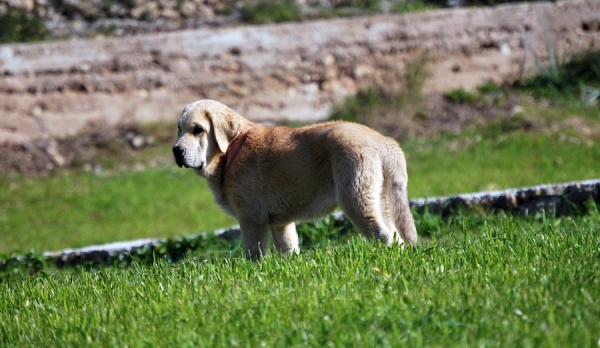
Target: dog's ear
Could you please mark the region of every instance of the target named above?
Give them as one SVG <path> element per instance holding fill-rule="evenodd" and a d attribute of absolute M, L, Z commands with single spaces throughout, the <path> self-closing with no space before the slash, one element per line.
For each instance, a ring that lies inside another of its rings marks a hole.
<path fill-rule="evenodd" d="M 224 153 L 226 152 L 229 145 L 240 133 L 245 124 L 243 117 L 242 117 L 234 111 L 228 108 L 224 108 L 223 110 L 219 110 L 207 111 L 207 116 L 210 120 L 212 124 L 212 130 L 220 150 Z"/>

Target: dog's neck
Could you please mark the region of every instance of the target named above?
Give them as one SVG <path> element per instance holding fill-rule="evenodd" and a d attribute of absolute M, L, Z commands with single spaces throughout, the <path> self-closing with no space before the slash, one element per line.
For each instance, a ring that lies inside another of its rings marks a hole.
<path fill-rule="evenodd" d="M 230 174 L 230 170 L 232 165 L 239 154 L 239 153 L 242 148 L 248 134 L 252 127 L 251 123 L 246 123 L 238 135 L 229 145 L 226 152 L 225 157 L 225 162 L 223 174 L 223 182 L 226 182 Z"/>

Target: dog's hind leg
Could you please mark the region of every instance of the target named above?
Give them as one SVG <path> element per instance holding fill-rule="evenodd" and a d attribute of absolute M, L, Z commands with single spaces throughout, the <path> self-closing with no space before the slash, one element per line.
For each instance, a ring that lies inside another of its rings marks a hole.
<path fill-rule="evenodd" d="M 384 186 L 381 194 L 380 205 L 383 218 L 386 225 L 394 234 L 394 242 L 398 244 L 402 244 L 405 242 L 401 236 L 401 232 L 397 230 L 393 214 L 397 211 L 391 206 L 391 202 L 390 193 Z"/>
<path fill-rule="evenodd" d="M 417 244 L 418 237 L 416 228 L 410 208 L 407 192 L 408 176 L 406 170 L 406 162 L 403 152 L 401 151 L 390 151 L 384 162 L 383 169 L 385 179 L 383 189 L 386 194 L 383 198 L 385 200 L 384 204 L 390 208 L 388 212 L 393 221 L 393 223 L 402 237 L 403 241 L 407 244 L 413 245 Z"/>
<path fill-rule="evenodd" d="M 246 257 L 252 260 L 258 260 L 260 257 L 268 254 L 269 244 L 269 230 L 267 224 L 258 224 L 242 220 L 240 220 L 240 226 L 242 237 L 242 247 Z"/>
<path fill-rule="evenodd" d="M 271 232 L 276 250 L 281 253 L 299 253 L 299 242 L 295 224 L 296 223 L 292 222 L 286 225 L 270 225 Z"/>
<path fill-rule="evenodd" d="M 383 176 L 381 171 L 367 169 L 360 172 L 339 171 L 338 182 L 336 182 L 337 198 L 340 207 L 346 216 L 362 234 L 371 239 L 374 238 L 389 246 L 396 242 L 401 243 L 400 239 L 394 236 L 394 231 L 387 226 L 383 215 L 381 203 L 383 180 Z M 370 166 L 375 166 L 379 163 L 363 163 L 366 167 Z M 360 166 L 354 166 L 356 169 Z"/>

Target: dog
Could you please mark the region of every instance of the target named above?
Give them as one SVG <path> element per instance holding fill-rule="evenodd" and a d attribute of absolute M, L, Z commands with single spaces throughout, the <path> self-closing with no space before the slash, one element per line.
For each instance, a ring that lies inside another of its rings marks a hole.
<path fill-rule="evenodd" d="M 408 203 L 406 160 L 403 152 L 394 140 L 386 137 L 367 127 L 356 123 L 333 121 L 296 128 L 279 126 L 273 127 L 250 121 L 222 103 L 212 100 L 200 100 L 186 106 L 178 120 L 178 138 L 172 149 L 176 164 L 180 167 L 191 168 L 207 181 L 217 204 L 239 221 L 241 231 L 243 251 L 248 258 L 256 260 L 269 252 L 269 230 L 276 250 L 281 253 L 299 253 L 299 244 L 295 221 L 314 220 L 339 208 L 365 237 L 381 241 L 384 245 L 417 243 L 417 232 Z"/>

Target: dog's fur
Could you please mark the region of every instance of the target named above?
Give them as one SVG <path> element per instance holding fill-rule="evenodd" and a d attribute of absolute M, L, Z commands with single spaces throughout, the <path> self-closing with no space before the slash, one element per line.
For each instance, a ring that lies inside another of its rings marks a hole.
<path fill-rule="evenodd" d="M 243 250 L 249 258 L 256 259 L 267 253 L 270 229 L 277 250 L 281 252 L 299 252 L 295 221 L 314 219 L 331 212 L 339 206 L 354 225 L 368 238 L 375 238 L 388 245 L 398 243 L 417 244 L 417 235 L 407 196 L 407 174 L 404 154 L 395 141 L 359 124 L 343 122 L 329 122 L 299 128 L 273 127 L 249 121 L 225 105 L 211 100 L 202 100 L 188 105 L 183 111 L 178 123 L 178 138 L 173 148 L 176 164 L 195 169 L 198 174 L 206 178 L 217 202 L 225 211 L 238 219 L 241 229 Z"/>

